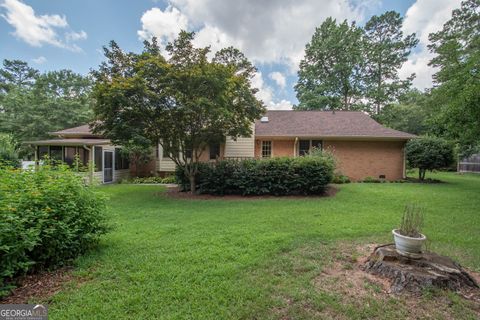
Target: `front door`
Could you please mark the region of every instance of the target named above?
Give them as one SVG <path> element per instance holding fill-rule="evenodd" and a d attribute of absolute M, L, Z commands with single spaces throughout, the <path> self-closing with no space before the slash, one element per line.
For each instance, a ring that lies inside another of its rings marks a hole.
<path fill-rule="evenodd" d="M 104 183 L 112 182 L 113 180 L 113 152 L 111 151 L 104 151 L 104 166 L 103 170 L 104 176 Z"/>

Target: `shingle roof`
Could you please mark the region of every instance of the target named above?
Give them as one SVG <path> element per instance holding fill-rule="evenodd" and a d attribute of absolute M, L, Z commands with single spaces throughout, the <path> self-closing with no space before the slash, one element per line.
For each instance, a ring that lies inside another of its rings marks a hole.
<path fill-rule="evenodd" d="M 255 136 L 274 137 L 321 137 L 344 138 L 362 138 L 409 139 L 417 137 L 411 134 L 384 127 L 371 118 L 363 112 L 343 111 L 268 111 L 264 116 L 268 117 L 268 122 L 262 122 L 258 119 L 255 124 Z"/>
<path fill-rule="evenodd" d="M 96 134 L 92 133 L 92 132 L 89 125 L 85 123 L 85 125 L 78 126 L 76 127 L 70 128 L 50 133 L 54 135 L 67 136 L 77 135 L 90 136 L 99 136 Z"/>
<path fill-rule="evenodd" d="M 107 139 L 80 139 L 71 138 L 69 139 L 58 139 L 44 140 L 30 141 L 24 142 L 24 144 L 41 145 L 46 145 L 67 146 L 81 146 L 86 145 L 90 146 L 95 145 L 106 145 L 111 144 L 111 141 Z"/>

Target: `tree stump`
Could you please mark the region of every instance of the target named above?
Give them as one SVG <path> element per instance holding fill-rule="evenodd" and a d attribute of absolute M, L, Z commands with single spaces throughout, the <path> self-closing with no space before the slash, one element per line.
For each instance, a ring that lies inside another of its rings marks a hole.
<path fill-rule="evenodd" d="M 410 292 L 419 293 L 423 289 L 432 287 L 449 289 L 455 291 L 459 291 L 465 289 L 480 288 L 476 282 L 458 263 L 447 257 L 436 254 L 432 252 L 424 252 L 421 258 L 417 259 L 412 259 L 402 256 L 396 252 L 394 244 L 377 247 L 368 259 L 363 269 L 369 273 L 385 277 L 391 280 L 391 291 L 395 293 L 399 293 L 405 290 Z"/>

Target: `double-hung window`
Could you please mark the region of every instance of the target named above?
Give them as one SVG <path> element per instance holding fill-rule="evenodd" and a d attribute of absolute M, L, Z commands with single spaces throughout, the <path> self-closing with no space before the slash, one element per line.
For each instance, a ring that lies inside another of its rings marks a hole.
<path fill-rule="evenodd" d="M 270 158 L 272 154 L 272 141 L 262 141 L 262 158 Z"/>

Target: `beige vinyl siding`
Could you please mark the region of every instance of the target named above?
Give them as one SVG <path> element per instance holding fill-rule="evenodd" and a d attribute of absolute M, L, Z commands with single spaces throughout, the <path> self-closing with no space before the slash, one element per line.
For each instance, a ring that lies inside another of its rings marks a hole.
<path fill-rule="evenodd" d="M 242 158 L 249 157 L 253 158 L 255 149 L 255 140 L 253 136 L 251 137 L 240 137 L 235 140 L 229 137 L 226 138 L 224 157 L 229 158 L 234 158 L 238 157 Z"/>

